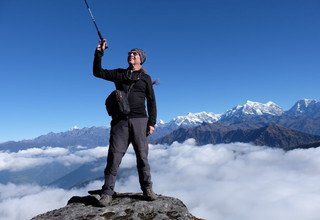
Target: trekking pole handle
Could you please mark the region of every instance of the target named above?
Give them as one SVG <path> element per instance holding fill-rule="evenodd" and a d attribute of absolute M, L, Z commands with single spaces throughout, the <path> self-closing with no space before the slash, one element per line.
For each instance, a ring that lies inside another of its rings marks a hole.
<path fill-rule="evenodd" d="M 98 33 L 98 34 L 101 41 L 102 43 L 104 40 L 104 39 L 99 30 Z"/>
<path fill-rule="evenodd" d="M 103 45 L 103 44 L 105 41 L 105 40 L 101 34 L 99 30 L 98 32 L 98 36 L 99 34 L 101 49 Z M 107 44 L 105 49 L 109 48 L 108 47 Z"/>

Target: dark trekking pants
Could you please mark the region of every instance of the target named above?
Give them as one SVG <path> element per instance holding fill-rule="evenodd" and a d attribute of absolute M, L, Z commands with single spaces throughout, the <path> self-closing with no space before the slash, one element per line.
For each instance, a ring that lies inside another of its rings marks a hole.
<path fill-rule="evenodd" d="M 112 120 L 111 124 L 110 139 L 107 161 L 107 164 L 104 172 L 105 176 L 105 182 L 103 186 L 103 193 L 110 195 L 113 195 L 117 172 L 122 159 L 126 152 L 130 143 L 132 143 L 136 156 L 138 173 L 139 177 L 140 186 L 143 191 L 148 188 L 152 188 L 152 183 L 151 179 L 150 168 L 148 161 L 148 142 L 146 133 L 147 131 L 147 118 L 131 118 L 124 120 Z"/>

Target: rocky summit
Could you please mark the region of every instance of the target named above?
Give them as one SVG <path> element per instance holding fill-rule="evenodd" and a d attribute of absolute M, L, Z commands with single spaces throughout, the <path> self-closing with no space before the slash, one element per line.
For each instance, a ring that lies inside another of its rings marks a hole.
<path fill-rule="evenodd" d="M 83 197 L 73 196 L 65 207 L 44 213 L 32 218 L 32 220 L 85 220 L 89 219 L 96 220 L 103 220 L 110 219 L 125 220 L 130 219 L 134 220 L 145 219 L 163 220 L 167 219 L 184 220 L 195 220 L 199 219 L 192 215 L 182 201 L 176 198 L 159 195 L 155 201 L 145 201 L 142 194 L 138 193 L 123 193 L 115 195 L 109 206 L 103 207 L 99 204 L 99 195 L 91 195 Z"/>

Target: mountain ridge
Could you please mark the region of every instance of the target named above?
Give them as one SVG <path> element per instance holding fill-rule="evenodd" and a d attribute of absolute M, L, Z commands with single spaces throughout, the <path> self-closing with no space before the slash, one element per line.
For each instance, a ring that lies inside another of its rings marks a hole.
<path fill-rule="evenodd" d="M 248 101 L 243 105 L 238 105 L 222 114 L 217 114 L 210 112 L 189 113 L 185 116 L 178 116 L 167 123 L 161 121 L 157 124 L 155 133 L 149 137 L 151 143 L 159 142 L 161 138 L 171 133 L 180 128 L 193 128 L 207 123 L 211 124 L 218 123 L 218 125 L 224 124 L 230 126 L 233 124 L 245 123 L 247 125 L 260 123 L 265 124 L 277 124 L 281 126 L 308 134 L 315 135 L 320 135 L 320 102 L 312 99 L 303 99 L 296 102 L 289 110 L 285 111 L 273 102 L 268 102 L 264 104 L 258 102 Z M 86 147 L 107 146 L 109 138 L 110 127 L 103 126 L 97 127 L 94 126 L 89 128 L 77 128 L 64 132 L 55 133 L 51 132 L 45 135 L 40 136 L 30 140 L 14 141 L 5 142 L 0 144 L 0 150 L 16 151 L 33 147 L 55 146 L 59 147 L 82 146 Z"/>
<path fill-rule="evenodd" d="M 157 144 L 171 144 L 176 141 L 178 142 L 182 142 L 190 138 L 194 138 L 199 145 L 227 143 L 237 142 L 252 143 L 256 145 L 265 145 L 271 147 L 277 147 L 285 150 L 297 148 L 301 145 L 311 144 L 320 141 L 320 136 L 302 133 L 302 132 L 286 128 L 276 124 L 267 124 L 261 123 L 253 124 L 239 123 L 237 124 L 208 124 L 205 126 L 199 126 L 192 128 L 180 128 L 158 140 Z"/>

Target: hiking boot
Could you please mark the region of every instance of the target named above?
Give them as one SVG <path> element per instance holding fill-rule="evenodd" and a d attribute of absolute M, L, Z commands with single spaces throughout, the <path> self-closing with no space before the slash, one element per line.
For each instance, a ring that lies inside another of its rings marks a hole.
<path fill-rule="evenodd" d="M 95 199 L 100 200 L 101 198 L 102 197 L 98 194 L 92 194 L 91 197 L 92 195 Z"/>
<path fill-rule="evenodd" d="M 143 190 L 143 194 L 144 198 L 148 201 L 153 201 L 157 199 L 157 195 L 155 194 L 151 188 L 146 188 L 148 189 Z"/>
<path fill-rule="evenodd" d="M 108 206 L 112 200 L 112 196 L 111 195 L 103 194 L 102 194 L 100 199 L 99 201 L 100 205 L 104 206 Z"/>

